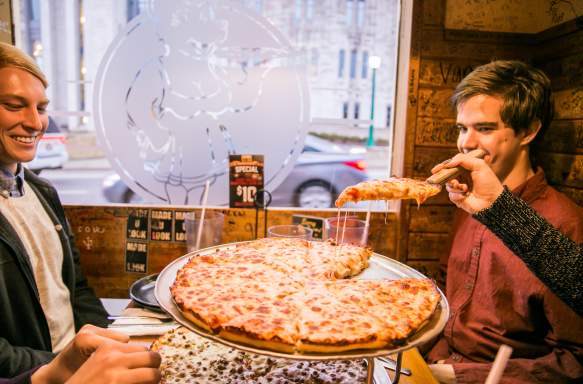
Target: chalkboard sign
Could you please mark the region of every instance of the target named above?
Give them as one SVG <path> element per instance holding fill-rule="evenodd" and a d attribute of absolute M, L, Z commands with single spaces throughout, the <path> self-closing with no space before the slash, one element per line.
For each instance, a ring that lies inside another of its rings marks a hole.
<path fill-rule="evenodd" d="M 128 214 L 127 227 L 127 239 L 138 240 L 148 240 L 148 209 L 137 209 L 132 211 Z"/>
<path fill-rule="evenodd" d="M 150 217 L 150 239 L 156 241 L 172 241 L 172 224 L 173 212 L 170 210 L 151 210 Z"/>
<path fill-rule="evenodd" d="M 230 208 L 253 208 L 263 205 L 263 194 L 257 192 L 263 189 L 264 185 L 264 155 L 229 155 L 229 168 Z"/>
<path fill-rule="evenodd" d="M 148 246 L 148 242 L 131 241 L 129 240 L 126 242 L 125 259 L 126 272 L 147 273 L 147 266 Z"/>
<path fill-rule="evenodd" d="M 187 212 L 185 211 L 176 211 L 175 213 L 174 228 L 174 241 L 181 242 L 186 242 L 185 221 L 185 216 Z"/>

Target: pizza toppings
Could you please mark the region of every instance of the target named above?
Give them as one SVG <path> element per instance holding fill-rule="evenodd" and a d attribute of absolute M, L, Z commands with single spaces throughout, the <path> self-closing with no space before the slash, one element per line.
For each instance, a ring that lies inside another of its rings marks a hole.
<path fill-rule="evenodd" d="M 225 339 L 259 348 L 291 353 L 329 353 L 360 349 L 375 349 L 399 344 L 422 327 L 432 315 L 442 297 L 429 279 L 367 280 L 348 279 L 367 269 L 370 249 L 349 245 L 337 245 L 333 242 L 312 242 L 303 240 L 279 239 L 269 238 L 241 244 L 220 251 L 208 257 L 193 257 L 178 272 L 171 290 L 173 299 L 186 318 L 198 326 Z"/>
<path fill-rule="evenodd" d="M 325 361 L 304 361 L 290 360 L 257 355 L 236 350 L 201 337 L 185 328 L 178 328 L 162 336 L 152 344 L 152 350 L 159 352 L 163 360 L 160 367 L 162 375 L 161 384 L 202 383 L 243 383 L 248 384 L 279 383 L 283 384 L 294 383 L 348 384 L 366 383 L 367 373 L 365 360 Z"/>
<path fill-rule="evenodd" d="M 407 178 L 393 177 L 385 180 L 368 180 L 346 188 L 340 194 L 335 203 L 336 207 L 341 207 L 348 202 L 357 202 L 371 200 L 415 199 L 419 205 L 431 197 L 437 194 L 441 191 L 441 186 L 437 184 L 431 184 L 425 181 Z"/>

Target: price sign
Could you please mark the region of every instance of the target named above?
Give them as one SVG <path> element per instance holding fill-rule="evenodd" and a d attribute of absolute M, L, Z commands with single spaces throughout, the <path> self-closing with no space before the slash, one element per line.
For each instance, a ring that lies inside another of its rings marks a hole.
<path fill-rule="evenodd" d="M 230 208 L 254 208 L 263 205 L 263 194 L 257 193 L 264 188 L 264 159 L 263 155 L 230 155 L 229 162 Z M 257 205 L 255 202 L 257 199 Z"/>

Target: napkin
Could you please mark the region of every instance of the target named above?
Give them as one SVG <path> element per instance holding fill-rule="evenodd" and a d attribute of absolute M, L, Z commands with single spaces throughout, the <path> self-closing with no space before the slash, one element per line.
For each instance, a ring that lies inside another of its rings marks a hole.
<path fill-rule="evenodd" d="M 107 327 L 130 336 L 154 336 L 161 335 L 179 326 L 170 316 L 164 313 L 142 308 L 127 308 L 118 316 L 110 317 L 115 320 Z"/>

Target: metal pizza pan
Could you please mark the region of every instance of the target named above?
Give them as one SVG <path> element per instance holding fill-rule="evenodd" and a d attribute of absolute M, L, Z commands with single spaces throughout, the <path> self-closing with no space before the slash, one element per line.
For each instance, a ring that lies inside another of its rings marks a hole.
<path fill-rule="evenodd" d="M 160 310 L 160 306 L 156 299 L 154 291 L 158 274 L 155 274 L 143 277 L 135 281 L 131 286 L 129 292 L 130 298 L 140 304 L 149 309 L 153 309 Z"/>
<path fill-rule="evenodd" d="M 208 248 L 187 254 L 175 260 L 164 268 L 156 280 L 155 296 L 161 308 L 169 314 L 179 323 L 202 336 L 225 345 L 247 352 L 275 357 L 299 360 L 339 360 L 368 358 L 385 356 L 404 351 L 429 341 L 438 336 L 444 328 L 449 316 L 449 307 L 444 294 L 440 291 L 441 299 L 435 312 L 428 322 L 402 345 L 379 349 L 366 349 L 329 353 L 288 353 L 263 349 L 224 339 L 215 334 L 197 326 L 185 318 L 172 299 L 170 292 L 170 287 L 174 282 L 177 272 L 191 258 L 199 255 L 210 254 L 226 249 L 233 248 L 245 242 L 227 244 Z M 360 279 L 390 279 L 413 278 L 428 278 L 416 270 L 404 264 L 374 252 L 369 261 L 369 267 L 355 278 Z"/>

